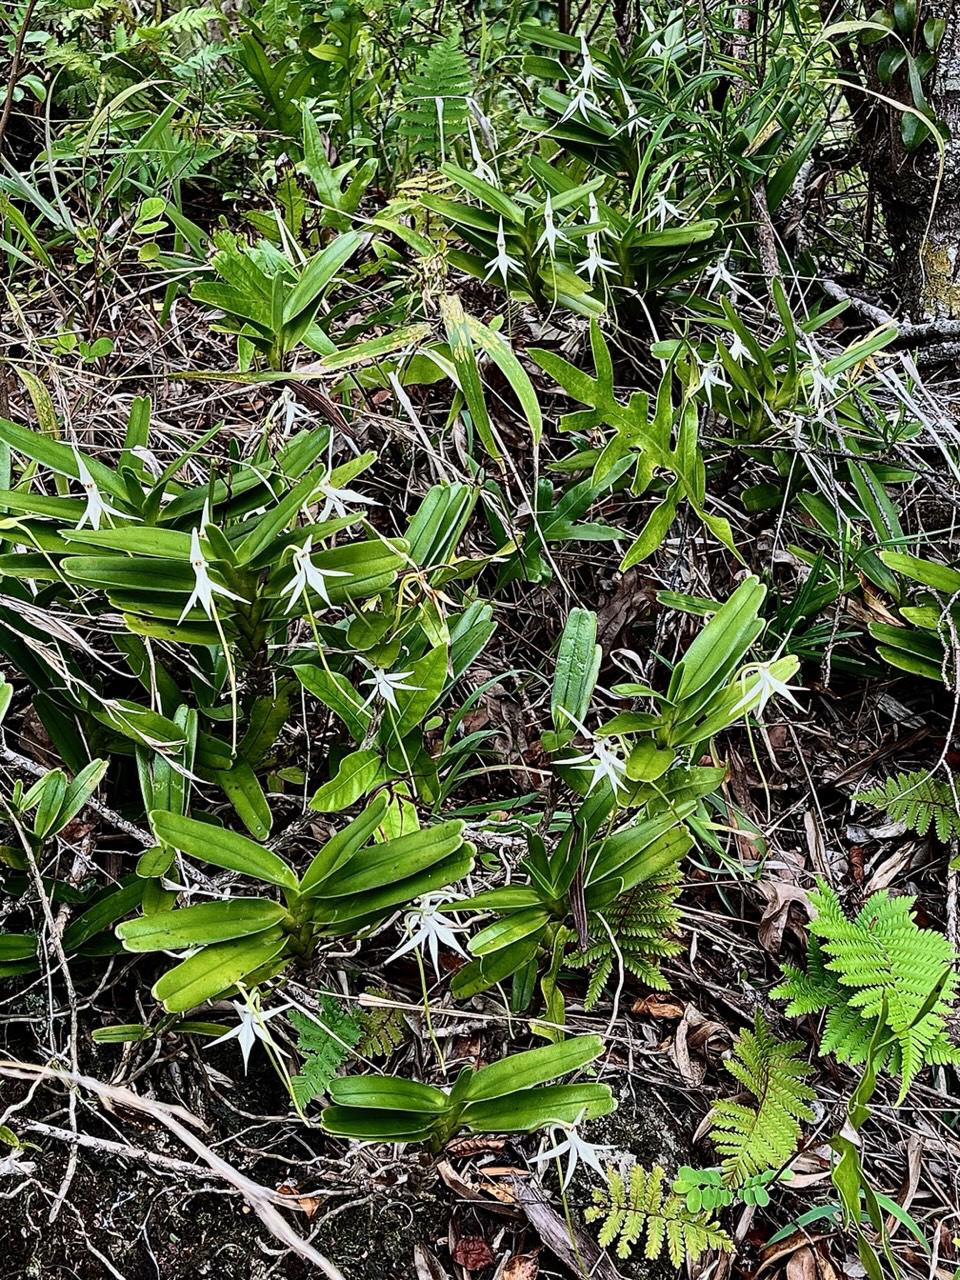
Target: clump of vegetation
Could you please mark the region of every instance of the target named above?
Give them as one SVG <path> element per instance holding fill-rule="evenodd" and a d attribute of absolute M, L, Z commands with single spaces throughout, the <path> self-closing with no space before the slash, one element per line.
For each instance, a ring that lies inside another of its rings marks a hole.
<path fill-rule="evenodd" d="M 960 499 L 948 407 L 957 332 L 956 14 L 925 4 L 807 6 L 567 4 L 489 0 L 457 10 L 425 0 L 246 0 L 231 6 L 33 0 L 8 14 L 0 148 L 0 229 L 5 379 L 0 415 L 0 961 L 4 1081 L 0 1165 L 33 1223 L 61 1141 L 76 1155 L 43 1215 L 59 1228 L 35 1239 L 16 1229 L 14 1270 L 50 1270 L 87 1250 L 112 1273 L 168 1266 L 147 1211 L 126 1232 L 63 1213 L 90 1148 L 170 1171 L 170 1154 L 104 1135 L 80 1104 L 96 1094 L 114 1119 L 142 1108 L 244 1197 L 268 1232 L 330 1277 L 338 1268 L 284 1218 L 272 1164 L 309 1153 L 312 1186 L 367 1206 L 383 1187 L 411 1189 L 416 1273 L 528 1274 L 532 1244 L 510 1225 L 488 1230 L 483 1199 L 521 1204 L 562 1267 L 596 1266 L 599 1246 L 671 1262 L 743 1247 L 734 1214 L 748 1209 L 763 1271 L 814 1221 L 824 1230 L 790 1269 L 898 1274 L 915 1243 L 950 1262 L 933 1190 L 922 1226 L 884 1192 L 891 1168 L 874 1161 L 870 1135 L 924 1086 L 924 1107 L 953 1093 L 959 810 L 952 775 L 960 681 L 960 550 L 949 513 Z M 650 1076 L 703 1145 L 677 1161 L 605 1158 L 595 1127 Z M 448 1262 L 417 1236 L 418 1164 L 442 1156 L 443 1187 L 470 1195 L 475 1228 L 451 1217 Z M 851 798 L 889 816 L 886 829 L 847 827 Z M 281 1198 L 311 1216 L 320 1202 L 287 1172 Z M 203 1099 L 205 1139 L 170 1102 Z M 204 1240 L 183 1237 L 193 1266 L 215 1265 Z M 542 1179 L 499 1187 L 527 1159 Z"/>

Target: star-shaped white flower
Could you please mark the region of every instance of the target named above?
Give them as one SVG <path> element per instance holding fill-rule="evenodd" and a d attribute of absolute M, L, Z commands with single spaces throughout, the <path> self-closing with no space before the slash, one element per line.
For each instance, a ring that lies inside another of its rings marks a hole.
<path fill-rule="evenodd" d="M 294 550 L 292 561 L 295 573 L 289 584 L 283 588 L 280 595 L 291 595 L 285 611 L 289 612 L 301 595 L 308 603 L 308 590 L 314 590 L 328 607 L 331 603 L 327 590 L 326 579 L 335 577 L 348 578 L 353 576 L 350 572 L 319 568 L 311 561 L 312 535 L 307 538 L 302 547 Z"/>
<path fill-rule="evenodd" d="M 555 257 L 557 243 L 571 244 L 569 238 L 560 230 L 556 227 L 554 219 L 551 196 L 548 194 L 545 201 L 543 213 L 544 219 L 544 229 L 535 247 L 539 249 L 546 245 L 549 255 Z"/>
<path fill-rule="evenodd" d="M 375 500 L 348 488 L 339 488 L 331 485 L 329 472 L 326 477 L 318 483 L 311 498 L 311 503 L 321 496 L 324 500 L 324 504 L 318 516 L 318 522 L 325 520 L 332 511 L 339 517 L 346 517 L 349 513 L 347 504 L 373 506 L 378 504 Z"/>
<path fill-rule="evenodd" d="M 597 271 L 617 270 L 617 263 L 603 258 L 599 250 L 598 235 L 590 232 L 586 237 L 587 257 L 575 268 L 578 274 L 586 273 L 591 284 L 593 284 Z"/>
<path fill-rule="evenodd" d="M 466 120 L 469 144 L 474 165 L 472 172 L 481 179 L 495 186 L 497 185 L 496 176 L 480 151 L 469 116 Z"/>
<path fill-rule="evenodd" d="M 605 1176 L 604 1170 L 599 1158 L 601 1152 L 607 1152 L 613 1149 L 610 1144 L 594 1144 L 579 1136 L 576 1124 L 566 1124 L 559 1122 L 550 1126 L 550 1136 L 554 1139 L 555 1145 L 539 1152 L 534 1158 L 539 1167 L 553 1159 L 566 1155 L 566 1169 L 561 1188 L 561 1192 L 565 1191 L 569 1185 L 580 1161 L 594 1169 L 601 1177 Z"/>
<path fill-rule="evenodd" d="M 724 379 L 722 365 L 716 361 L 712 361 L 703 366 L 699 380 L 694 388 L 694 392 L 704 390 L 708 404 L 712 407 L 712 395 L 715 388 L 730 390 L 730 384 Z"/>
<path fill-rule="evenodd" d="M 207 616 L 212 619 L 215 611 L 214 595 L 217 595 L 243 603 L 248 603 L 243 597 L 223 586 L 214 582 L 210 577 L 208 564 L 200 545 L 199 527 L 195 527 L 191 534 L 190 562 L 195 576 L 195 587 L 180 616 L 181 623 L 196 604 L 200 604 Z M 208 523 L 208 513 L 205 507 L 202 524 Z"/>
<path fill-rule="evenodd" d="M 464 931 L 466 926 L 459 924 L 437 909 L 452 899 L 445 890 L 422 895 L 413 909 L 404 915 L 403 925 L 408 935 L 407 941 L 398 948 L 384 963 L 388 964 L 414 949 L 428 950 L 438 979 L 440 978 L 439 963 L 439 951 L 440 945 L 465 957 L 467 955 L 455 933 Z"/>
<path fill-rule="evenodd" d="M 569 712 L 563 709 L 563 714 L 573 723 L 582 734 L 591 740 L 591 749 L 582 755 L 563 759 L 559 764 L 583 770 L 591 770 L 592 774 L 587 788 L 591 793 L 601 781 L 605 780 L 609 782 L 615 793 L 625 786 L 626 766 L 625 754 L 618 739 L 611 737 L 597 737 Z"/>
<path fill-rule="evenodd" d="M 662 192 L 654 194 L 653 207 L 645 220 L 656 217 L 660 230 L 664 228 L 669 218 L 683 220 L 685 216 L 683 209 L 668 200 Z"/>
<path fill-rule="evenodd" d="M 728 350 L 731 357 L 742 364 L 745 362 L 752 363 L 756 363 L 756 360 L 749 348 L 737 332 L 733 332 Z"/>
<path fill-rule="evenodd" d="M 286 1053 L 274 1040 L 266 1023 L 271 1018 L 291 1007 L 289 1001 L 264 1012 L 260 1007 L 258 996 L 252 996 L 248 1004 L 243 1005 L 236 1001 L 230 1001 L 238 1017 L 238 1024 L 223 1035 L 209 1042 L 207 1048 L 237 1038 L 242 1054 L 245 1074 L 247 1073 L 250 1053 L 257 1039 L 268 1045 L 277 1053 Z"/>
<path fill-rule="evenodd" d="M 711 297 L 718 285 L 723 284 L 730 290 L 732 299 L 735 300 L 743 291 L 743 287 L 730 271 L 727 264 L 728 260 L 726 256 L 724 258 L 706 271 L 706 276 L 709 282 L 705 297 Z"/>
<path fill-rule="evenodd" d="M 74 445 L 74 454 L 80 483 L 85 492 L 86 506 L 76 527 L 81 530 L 88 522 L 94 531 L 98 531 L 104 516 L 114 516 L 125 518 L 123 513 L 110 506 L 105 500 L 91 474 L 83 457 Z"/>
<path fill-rule="evenodd" d="M 806 690 L 801 686 L 790 686 L 780 673 L 786 674 L 787 678 L 797 670 L 796 659 L 787 658 L 764 663 L 751 664 L 740 672 L 740 681 L 745 693 L 735 709 L 745 709 L 757 699 L 754 710 L 757 715 L 761 714 L 772 698 L 781 696 L 802 711 L 802 706 L 792 694 Z M 748 679 L 751 685 L 747 690 Z"/>
<path fill-rule="evenodd" d="M 485 264 L 488 270 L 484 279 L 485 283 L 496 272 L 500 272 L 505 288 L 508 283 L 508 275 L 511 270 L 517 271 L 521 270 L 521 264 L 507 253 L 505 232 L 502 216 L 499 220 L 496 242 L 497 251 L 494 257 Z"/>
<path fill-rule="evenodd" d="M 383 701 L 395 710 L 399 710 L 396 698 L 397 690 L 414 691 L 422 691 L 422 687 L 405 683 L 406 678 L 413 674 L 410 670 L 397 673 L 390 673 L 378 667 L 370 666 L 371 675 L 368 679 L 361 682 L 361 687 L 372 686 L 371 692 L 363 706 L 368 706 L 376 697 L 380 697 Z"/>

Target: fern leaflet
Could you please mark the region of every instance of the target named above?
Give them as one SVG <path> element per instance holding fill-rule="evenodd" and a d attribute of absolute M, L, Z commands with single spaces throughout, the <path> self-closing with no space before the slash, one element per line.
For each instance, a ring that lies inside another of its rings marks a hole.
<path fill-rule="evenodd" d="M 649 1171 L 635 1164 L 630 1167 L 627 1179 L 613 1167 L 606 1170 L 607 1185 L 593 1191 L 594 1204 L 584 1211 L 589 1222 L 602 1221 L 598 1237 L 600 1245 L 607 1247 L 617 1240 L 617 1256 L 627 1258 L 645 1234 L 644 1256 L 652 1261 L 666 1250 L 674 1266 L 681 1266 L 686 1256 L 696 1258 L 708 1248 L 727 1251 L 733 1247 L 726 1233 L 712 1221 L 708 1212 L 690 1212 L 683 1197 L 665 1190 L 665 1170 L 658 1165 Z"/>
<path fill-rule="evenodd" d="M 407 1039 L 408 1027 L 402 1010 L 387 1006 L 374 1006 L 365 1008 L 361 1017 L 361 1034 L 355 1045 L 355 1053 L 359 1056 L 369 1058 L 387 1058 Z M 372 988 L 366 994 L 388 1000 L 390 995 L 386 988 Z"/>
<path fill-rule="evenodd" d="M 801 1132 L 800 1121 L 813 1119 L 813 1113 L 807 1103 L 817 1095 L 804 1081 L 812 1069 L 800 1057 L 802 1042 L 781 1043 L 771 1033 L 762 1015 L 756 1011 L 754 1031 L 743 1031 L 738 1039 L 734 1057 L 727 1062 L 727 1068 L 756 1101 L 750 1105 L 727 1099 L 715 1103 L 712 1115 L 712 1138 L 723 1160 L 723 1174 L 726 1185 L 738 1188 L 765 1171 L 779 1167 L 793 1155 Z"/>
<path fill-rule="evenodd" d="M 592 945 L 569 956 L 569 963 L 576 968 L 593 968 L 584 1004 L 587 1011 L 593 1007 L 614 970 L 622 962 L 624 968 L 652 988 L 665 989 L 668 984 L 660 972 L 658 961 L 677 954 L 682 948 L 674 935 L 680 913 L 674 904 L 680 888 L 680 866 L 675 866 L 655 877 L 641 883 L 601 912 L 591 913 L 587 922 Z"/>
<path fill-rule="evenodd" d="M 300 1073 L 291 1080 L 295 1099 L 301 1107 L 325 1092 L 340 1066 L 351 1055 L 362 1034 L 362 1014 L 344 1008 L 334 997 L 324 994 L 319 997 L 319 1013 L 313 1018 L 295 1011 L 288 1016 L 298 1035 L 298 1046 L 303 1058 Z"/>
<path fill-rule="evenodd" d="M 953 949 L 946 938 L 932 930 L 919 927 L 912 918 L 913 897 L 890 897 L 885 890 L 874 894 L 853 921 L 845 917 L 835 892 L 823 884 L 810 898 L 818 913 L 810 925 L 811 935 L 806 974 L 785 964 L 786 980 L 771 994 L 789 1001 L 787 1012 L 793 1016 L 827 1010 L 820 1055 L 832 1053 L 841 1061 L 854 1065 L 865 1062 L 876 1039 L 875 1066 L 902 1076 L 901 1100 L 924 1063 L 960 1062 L 960 1053 L 947 1038 L 944 1024 L 951 1012 L 958 977 L 953 967 Z"/>
<path fill-rule="evenodd" d="M 471 92 L 473 82 L 469 63 L 460 45 L 459 35 L 455 33 L 431 47 L 404 89 L 404 104 L 398 132 L 407 141 L 412 155 L 432 155 L 443 159 L 451 142 L 465 134 L 468 114 L 466 98 Z"/>
<path fill-rule="evenodd" d="M 960 837 L 960 810 L 956 791 L 950 783 L 937 779 L 922 770 L 889 777 L 883 786 L 860 792 L 854 798 L 886 812 L 893 821 L 901 823 L 920 836 L 925 836 L 933 826 L 938 840 L 944 844 Z"/>

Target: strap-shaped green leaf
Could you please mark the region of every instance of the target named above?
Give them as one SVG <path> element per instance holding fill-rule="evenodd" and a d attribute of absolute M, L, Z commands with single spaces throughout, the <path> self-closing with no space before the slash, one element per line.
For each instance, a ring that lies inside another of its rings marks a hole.
<path fill-rule="evenodd" d="M 462 1124 L 474 1132 L 529 1132 L 554 1123 L 568 1125 L 610 1114 L 617 1105 L 608 1086 L 596 1084 L 554 1085 L 520 1092 L 486 1101 L 472 1103 L 465 1108 L 461 1118 Z"/>
<path fill-rule="evenodd" d="M 423 1083 L 396 1076 L 379 1076 L 365 1077 L 347 1076 L 334 1079 L 327 1090 L 334 1104 L 359 1108 L 372 1108 L 411 1112 L 418 1114 L 440 1115 L 449 1109 L 450 1104 L 448 1096 L 438 1089 Z"/>
<path fill-rule="evenodd" d="M 324 897 L 347 897 L 396 884 L 456 852 L 463 843 L 462 831 L 464 825 L 461 820 L 450 820 L 429 828 L 425 828 L 391 840 L 359 850 L 337 876 L 325 886 Z"/>
<path fill-rule="evenodd" d="M 580 1069 L 597 1059 L 603 1051 L 603 1042 L 599 1036 L 589 1035 L 569 1039 L 518 1054 L 514 1054 L 478 1070 L 470 1081 L 464 1095 L 471 1102 L 503 1097 L 519 1090 L 529 1089 Z"/>
<path fill-rule="evenodd" d="M 154 997 L 163 1003 L 169 1012 L 184 1012 L 220 994 L 276 957 L 284 948 L 287 938 L 277 929 L 248 938 L 232 940 L 204 948 L 180 963 L 161 977 L 151 990 Z"/>
<path fill-rule="evenodd" d="M 321 1124 L 325 1132 L 333 1136 L 351 1138 L 360 1141 L 404 1142 L 422 1141 L 429 1135 L 434 1123 L 433 1117 L 386 1110 L 332 1106 L 324 1109 L 321 1118 Z"/>
<path fill-rule="evenodd" d="M 280 923 L 286 913 L 283 905 L 263 899 L 237 899 L 227 901 L 202 903 L 180 909 L 126 921 L 117 927 L 116 933 L 128 951 L 141 952 L 184 949 L 196 946 L 205 946 L 262 932 Z"/>
<path fill-rule="evenodd" d="M 150 818 L 154 830 L 160 840 L 171 845 L 188 855 L 227 869 L 236 871 L 295 892 L 300 888 L 298 878 L 286 862 L 273 852 L 237 833 L 170 812 L 152 811 Z"/>
<path fill-rule="evenodd" d="M 332 837 L 316 855 L 301 880 L 300 891 L 305 897 L 314 894 L 322 887 L 324 881 L 354 856 L 371 838 L 383 819 L 389 804 L 389 796 L 382 792 L 354 819 Z"/>
<path fill-rule="evenodd" d="M 557 656 L 551 698 L 551 712 L 554 725 L 558 732 L 582 724 L 586 716 L 599 672 L 602 655 L 601 647 L 596 643 L 597 625 L 596 613 L 577 607 L 570 611 L 561 639 Z"/>

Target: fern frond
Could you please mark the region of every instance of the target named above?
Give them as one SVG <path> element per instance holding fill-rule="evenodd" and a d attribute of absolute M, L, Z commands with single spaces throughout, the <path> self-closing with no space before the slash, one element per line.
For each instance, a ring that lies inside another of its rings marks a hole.
<path fill-rule="evenodd" d="M 599 1243 L 606 1249 L 617 1239 L 617 1256 L 627 1258 L 637 1243 L 645 1236 L 644 1256 L 650 1260 L 658 1258 L 665 1248 L 675 1268 L 681 1266 L 686 1256 L 696 1258 L 708 1248 L 724 1251 L 732 1249 L 732 1243 L 726 1233 L 704 1212 L 693 1213 L 688 1209 L 684 1198 L 665 1190 L 665 1171 L 658 1165 L 649 1171 L 634 1163 L 626 1180 L 618 1170 L 609 1167 L 606 1172 L 606 1186 L 593 1191 L 594 1204 L 584 1211 L 588 1222 L 602 1221 L 598 1236 Z"/>
<path fill-rule="evenodd" d="M 785 981 L 771 994 L 789 1001 L 787 1012 L 793 1015 L 827 1010 L 820 1054 L 832 1053 L 841 1061 L 854 1065 L 865 1062 L 873 1044 L 876 1065 L 902 1077 L 901 1098 L 924 1063 L 951 1059 L 956 1051 L 944 1035 L 945 1022 L 951 1012 L 957 983 L 952 946 L 944 936 L 916 924 L 911 913 L 915 899 L 908 897 L 891 898 L 884 890 L 875 894 L 853 920 L 847 918 L 834 891 L 823 885 L 810 898 L 818 913 L 810 925 L 811 937 L 807 974 L 786 966 Z"/>
<path fill-rule="evenodd" d="M 758 1010 L 753 1031 L 742 1031 L 735 1048 L 735 1056 L 727 1062 L 727 1068 L 755 1100 L 754 1106 L 723 1099 L 715 1104 L 712 1115 L 712 1138 L 723 1159 L 724 1181 L 730 1186 L 739 1187 L 766 1170 L 779 1167 L 793 1155 L 801 1132 L 801 1121 L 814 1119 L 808 1103 L 817 1095 L 804 1081 L 812 1069 L 800 1057 L 803 1047 L 801 1042 L 782 1043 L 772 1035 L 763 1017 Z"/>
<path fill-rule="evenodd" d="M 355 1045 L 356 1056 L 368 1058 L 387 1058 L 407 1039 L 409 1031 L 402 1009 L 373 1006 L 364 1008 L 361 1018 L 361 1034 Z M 366 993 L 385 1000 L 391 995 L 385 988 L 372 988 Z"/>
<path fill-rule="evenodd" d="M 933 828 L 939 841 L 944 844 L 960 837 L 960 809 L 956 790 L 948 782 L 935 778 L 924 771 L 899 773 L 887 779 L 882 787 L 872 788 L 856 794 L 854 798 L 886 812 L 893 822 L 900 822 L 920 836 L 924 836 Z"/>
<path fill-rule="evenodd" d="M 340 1066 L 352 1053 L 362 1034 L 362 1014 L 345 1008 L 335 997 L 324 994 L 319 997 L 320 1010 L 314 1019 L 295 1011 L 289 1014 L 290 1021 L 298 1033 L 298 1047 L 303 1057 L 300 1073 L 291 1080 L 294 1096 L 301 1107 L 325 1092 Z"/>
<path fill-rule="evenodd" d="M 419 64 L 417 71 L 404 87 L 404 103 L 398 129 L 400 136 L 406 139 L 413 155 L 428 154 L 442 159 L 452 141 L 465 134 L 468 114 L 466 98 L 472 91 L 473 79 L 469 63 L 461 47 L 459 33 L 453 33 L 444 40 L 433 45 Z"/>
<path fill-rule="evenodd" d="M 609 978 L 621 961 L 626 970 L 654 989 L 665 989 L 668 984 L 660 972 L 659 961 L 677 954 L 683 948 L 674 935 L 680 914 L 674 903 L 680 891 L 680 872 L 678 866 L 638 885 L 601 912 L 591 913 L 587 920 L 591 946 L 572 954 L 567 960 L 574 968 L 593 968 L 585 1000 L 585 1009 L 590 1010 L 599 998 Z"/>

